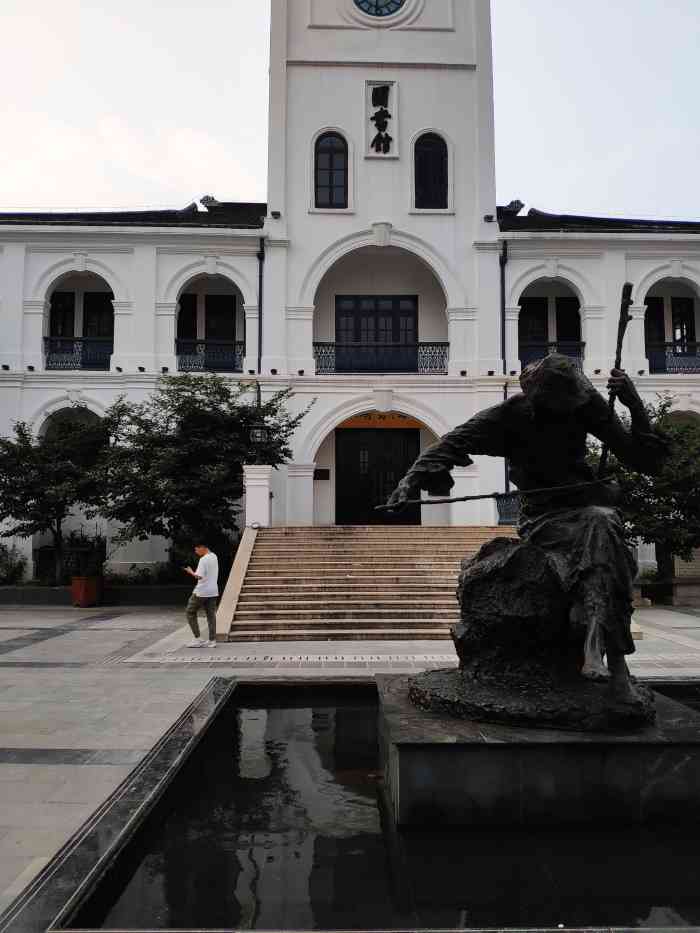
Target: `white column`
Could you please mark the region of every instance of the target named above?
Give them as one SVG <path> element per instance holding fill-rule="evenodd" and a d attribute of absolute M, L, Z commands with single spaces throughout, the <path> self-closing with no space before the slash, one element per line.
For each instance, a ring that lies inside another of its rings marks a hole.
<path fill-rule="evenodd" d="M 25 244 L 7 243 L 0 254 L 0 268 L 2 272 L 3 283 L 0 298 L 0 364 L 9 366 L 11 371 L 22 367 L 23 313 L 23 299 L 25 259 Z M 38 348 L 39 356 L 39 365 L 41 365 L 42 347 Z M 25 352 L 30 352 L 35 348 L 25 347 Z"/>
<path fill-rule="evenodd" d="M 512 307 L 507 307 L 505 315 L 506 339 L 506 363 L 507 373 L 515 372 L 517 374 L 521 371 L 522 365 L 519 356 L 519 323 L 520 305 Z"/>
<path fill-rule="evenodd" d="M 134 320 L 134 310 L 131 301 L 113 301 L 114 313 L 114 351 L 112 355 L 112 373 L 119 367 L 125 373 L 138 372 L 141 365 L 146 371 L 153 371 L 153 355 L 148 347 L 144 353 L 133 352 L 136 339 Z"/>
<path fill-rule="evenodd" d="M 646 306 L 631 306 L 629 310 L 630 320 L 628 324 L 623 345 L 623 352 L 622 363 L 623 367 L 632 378 L 642 373 L 646 375 L 649 371 L 649 366 L 646 354 L 644 325 Z"/>
<path fill-rule="evenodd" d="M 177 359 L 175 349 L 177 306 L 177 302 L 157 302 L 156 309 L 155 358 L 157 371 L 161 372 L 163 367 L 167 367 L 171 375 L 177 371 Z"/>
<path fill-rule="evenodd" d="M 315 308 L 311 307 L 287 307 L 286 312 L 287 344 L 288 363 L 290 375 L 297 375 L 301 370 L 306 376 L 315 374 L 315 360 L 313 352 L 313 317 Z"/>
<path fill-rule="evenodd" d="M 258 349 L 258 305 L 244 305 L 245 323 L 245 354 L 243 364 L 243 372 L 248 375 L 252 373 L 257 373 L 258 359 L 257 361 Z"/>
<path fill-rule="evenodd" d="M 271 478 L 273 469 L 272 465 L 244 465 L 245 506 L 245 527 L 256 525 L 262 527 L 270 527 L 271 521 Z"/>
<path fill-rule="evenodd" d="M 452 497 L 479 495 L 479 475 L 476 466 L 468 467 L 455 467 L 451 474 L 455 484 L 449 494 Z M 450 524 L 456 526 L 477 525 L 490 523 L 481 521 L 479 502 L 463 502 L 450 504 L 451 514 Z"/>
<path fill-rule="evenodd" d="M 476 373 L 477 338 L 476 323 L 476 309 L 468 308 L 448 308 L 446 312 L 448 319 L 449 361 L 448 375 L 459 376 L 465 371 L 472 378 Z"/>
<path fill-rule="evenodd" d="M 476 260 L 478 320 L 478 375 L 486 376 L 490 373 L 502 374 L 503 366 L 501 344 L 501 320 L 499 300 L 500 288 L 500 276 L 498 243 L 494 241 L 479 245 L 475 252 Z"/>
<path fill-rule="evenodd" d="M 47 326 L 48 318 L 48 303 L 43 299 L 25 299 L 23 303 L 22 324 L 22 368 L 26 370 L 29 366 L 38 372 L 44 368 L 43 336 L 48 332 Z"/>
<path fill-rule="evenodd" d="M 287 525 L 291 527 L 313 525 L 314 507 L 314 480 L 315 464 L 289 463 L 287 467 Z"/>
<path fill-rule="evenodd" d="M 287 304 L 286 291 L 287 272 L 286 263 L 287 258 L 286 245 L 268 240 L 264 278 L 265 282 L 263 312 L 263 345 L 262 372 L 266 375 L 287 375 L 287 357 L 286 308 Z"/>
<path fill-rule="evenodd" d="M 585 343 L 584 354 L 584 371 L 588 376 L 601 375 L 608 371 L 613 360 L 608 358 L 606 351 L 606 311 L 604 307 L 585 306 L 580 309 L 582 332 L 582 339 Z"/>

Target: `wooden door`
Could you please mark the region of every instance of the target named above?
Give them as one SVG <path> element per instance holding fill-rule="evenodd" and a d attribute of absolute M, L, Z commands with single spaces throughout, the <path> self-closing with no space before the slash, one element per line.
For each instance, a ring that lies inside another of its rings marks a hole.
<path fill-rule="evenodd" d="M 391 493 L 419 455 L 420 449 L 420 432 L 415 429 L 338 429 L 336 433 L 336 525 L 421 524 L 421 511 L 419 506 L 410 508 L 399 515 L 392 516 L 385 512 L 376 512 L 374 506 L 385 503 Z"/>

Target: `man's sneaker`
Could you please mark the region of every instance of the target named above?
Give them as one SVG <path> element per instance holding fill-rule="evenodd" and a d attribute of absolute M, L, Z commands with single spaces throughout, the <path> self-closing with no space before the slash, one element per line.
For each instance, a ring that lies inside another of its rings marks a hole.
<path fill-rule="evenodd" d="M 204 647 L 210 648 L 214 648 L 217 644 L 216 640 L 209 640 L 204 643 Z"/>
<path fill-rule="evenodd" d="M 186 647 L 191 648 L 203 648 L 208 644 L 206 640 L 200 637 L 191 642 L 186 645 Z"/>

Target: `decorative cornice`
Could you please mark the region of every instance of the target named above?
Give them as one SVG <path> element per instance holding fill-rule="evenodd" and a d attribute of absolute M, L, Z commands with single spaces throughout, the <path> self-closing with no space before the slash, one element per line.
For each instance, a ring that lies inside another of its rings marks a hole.
<path fill-rule="evenodd" d="M 24 299 L 23 304 L 23 314 L 44 314 L 47 307 L 47 302 L 42 298 L 30 298 L 28 299 Z"/>
<path fill-rule="evenodd" d="M 313 306 L 307 307 L 286 307 L 286 319 L 289 321 L 312 321 L 315 309 Z"/>
<path fill-rule="evenodd" d="M 307 464 L 295 463 L 289 463 L 287 466 L 288 477 L 293 478 L 313 478 L 314 472 L 316 467 L 314 463 Z"/>
<path fill-rule="evenodd" d="M 453 322 L 472 322 L 477 320 L 478 314 L 478 308 L 460 308 L 448 307 L 446 310 L 448 321 Z"/>

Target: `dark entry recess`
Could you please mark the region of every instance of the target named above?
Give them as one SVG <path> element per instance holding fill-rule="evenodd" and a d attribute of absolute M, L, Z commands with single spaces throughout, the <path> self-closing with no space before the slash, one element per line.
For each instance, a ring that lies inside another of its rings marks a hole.
<path fill-rule="evenodd" d="M 337 372 L 418 372 L 418 296 L 336 296 L 336 357 L 335 364 Z"/>
<path fill-rule="evenodd" d="M 420 507 L 412 507 L 398 515 L 373 511 L 376 505 L 384 504 L 396 485 L 417 458 L 420 451 L 420 431 L 416 429 L 337 429 L 336 434 L 336 525 L 421 525 Z"/>

